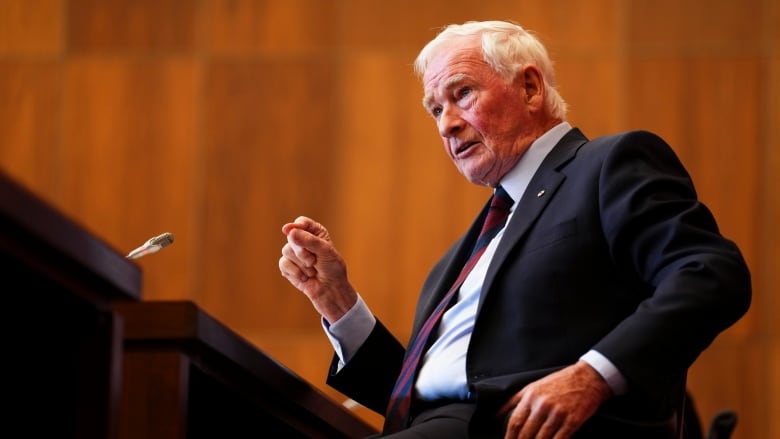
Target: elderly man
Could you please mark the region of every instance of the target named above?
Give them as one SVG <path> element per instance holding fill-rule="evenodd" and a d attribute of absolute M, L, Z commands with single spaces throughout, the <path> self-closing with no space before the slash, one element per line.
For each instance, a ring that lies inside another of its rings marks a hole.
<path fill-rule="evenodd" d="M 687 369 L 714 338 L 748 311 L 751 294 L 750 273 L 736 245 L 721 235 L 710 211 L 697 198 L 691 179 L 669 146 L 660 137 L 642 130 L 589 139 L 566 121 L 566 104 L 556 90 L 552 64 L 543 45 L 519 25 L 503 22 L 471 22 L 447 27 L 421 51 L 414 66 L 423 83 L 423 105 L 435 122 L 448 156 L 469 182 L 495 189 L 495 194 L 470 227 L 431 270 L 419 296 L 411 339 L 405 349 L 374 316 L 347 278 L 346 264 L 334 247 L 325 226 L 303 216 L 281 228 L 287 239 L 278 265 L 282 274 L 309 298 L 336 350 L 327 384 L 386 417 L 383 436 L 395 438 L 674 438 L 680 435 Z"/>

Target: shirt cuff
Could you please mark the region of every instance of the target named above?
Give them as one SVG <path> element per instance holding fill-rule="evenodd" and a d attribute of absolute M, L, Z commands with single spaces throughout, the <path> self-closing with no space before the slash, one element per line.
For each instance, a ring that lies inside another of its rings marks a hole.
<path fill-rule="evenodd" d="M 340 319 L 333 323 L 328 323 L 323 317 L 321 321 L 324 329 L 339 359 L 339 368 L 343 367 L 356 352 L 369 336 L 375 325 L 376 319 L 359 294 L 358 298 L 354 306 L 343 315 Z"/>
<path fill-rule="evenodd" d="M 591 350 L 579 358 L 587 363 L 597 371 L 607 383 L 612 391 L 613 395 L 621 395 L 626 393 L 628 385 L 626 379 L 613 363 L 598 351 Z"/>

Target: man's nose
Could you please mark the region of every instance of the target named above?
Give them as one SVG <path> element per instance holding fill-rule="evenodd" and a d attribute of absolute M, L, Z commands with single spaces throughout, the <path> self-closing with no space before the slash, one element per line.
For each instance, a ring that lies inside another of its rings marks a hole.
<path fill-rule="evenodd" d="M 450 137 L 456 134 L 462 130 L 466 122 L 461 117 L 458 108 L 448 107 L 443 109 L 438 121 L 438 128 L 440 135 L 444 138 Z"/>

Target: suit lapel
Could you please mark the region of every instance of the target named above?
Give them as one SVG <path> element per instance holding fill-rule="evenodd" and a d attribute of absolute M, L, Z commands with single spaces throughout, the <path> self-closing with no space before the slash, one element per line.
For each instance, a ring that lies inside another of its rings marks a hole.
<path fill-rule="evenodd" d="M 532 178 L 513 215 L 488 269 L 483 286 L 479 305 L 480 309 L 497 271 L 507 257 L 510 251 L 524 236 L 553 197 L 553 196 L 566 177 L 558 171 L 573 158 L 578 148 L 587 142 L 587 138 L 577 129 L 573 128 L 553 148 Z M 459 274 L 476 240 L 489 207 L 489 198 L 480 213 L 461 240 L 448 253 L 441 262 L 445 268 L 432 288 L 427 289 L 427 297 L 421 297 L 423 309 L 418 307 L 412 335 L 412 340 L 421 326 L 446 293 Z"/>
<path fill-rule="evenodd" d="M 575 127 L 563 137 L 549 153 L 533 176 L 521 198 L 498 246 L 486 273 L 479 302 L 478 314 L 490 289 L 497 272 L 508 256 L 509 252 L 523 239 L 536 222 L 539 216 L 548 205 L 554 197 L 558 189 L 565 179 L 565 175 L 560 172 L 567 162 L 573 159 L 578 149 L 587 142 L 587 138 Z"/>

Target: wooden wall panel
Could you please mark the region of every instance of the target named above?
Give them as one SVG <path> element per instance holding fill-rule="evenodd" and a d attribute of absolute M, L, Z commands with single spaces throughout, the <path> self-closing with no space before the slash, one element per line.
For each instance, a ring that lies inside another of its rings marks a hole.
<path fill-rule="evenodd" d="M 765 434 L 767 419 L 771 416 L 767 404 L 759 402 L 763 393 L 767 387 L 767 379 L 771 372 L 771 354 L 764 341 L 756 337 L 750 340 L 738 340 L 728 337 L 721 337 L 709 348 L 704 352 L 691 369 L 689 376 L 689 385 L 695 405 L 703 423 L 707 426 L 716 413 L 723 410 L 735 410 L 738 417 L 738 427 L 734 433 L 733 438 L 745 438 L 772 437 Z"/>
<path fill-rule="evenodd" d="M 340 42 L 346 50 L 355 52 L 381 50 L 413 50 L 414 54 L 446 24 L 477 19 L 487 19 L 495 12 L 511 9 L 511 6 L 501 5 L 496 6 L 494 2 L 483 2 L 478 9 L 466 0 L 435 0 L 423 2 L 412 0 L 400 0 L 392 2 L 385 2 L 381 0 L 343 1 L 341 10 L 342 14 L 337 22 L 340 34 Z M 410 65 L 413 59 L 408 61 Z"/>
<path fill-rule="evenodd" d="M 75 51 L 89 51 L 109 54 L 118 51 L 126 53 L 135 51 L 149 53 L 190 52 L 197 48 L 202 33 L 199 13 L 202 9 L 202 0 L 185 1 L 173 0 L 68 0 L 67 4 L 68 22 L 67 30 L 69 49 Z"/>
<path fill-rule="evenodd" d="M 60 66 L 58 62 L 63 44 L 62 31 L 64 21 L 61 12 L 62 0 L 42 0 L 35 2 L 24 0 L 0 0 L 0 169 L 49 201 L 54 202 L 54 170 L 52 161 L 45 158 L 55 156 L 57 149 L 60 111 L 59 100 L 59 85 Z"/>
<path fill-rule="evenodd" d="M 334 25 L 338 18 L 337 14 L 339 2 L 314 0 L 213 0 L 207 2 L 208 32 L 206 46 L 211 53 L 226 54 L 244 54 L 264 52 L 292 53 L 309 52 L 333 48 L 339 30 Z"/>
<path fill-rule="evenodd" d="M 780 411 L 780 341 L 775 337 L 769 350 L 771 367 L 769 376 L 761 390 L 767 392 L 766 410 L 759 409 L 759 416 L 757 416 L 753 424 L 748 424 L 762 435 L 766 437 L 780 437 L 780 424 L 777 420 L 776 414 Z M 748 438 L 752 436 L 745 435 L 744 437 Z M 758 407 L 758 404 L 753 405 Z"/>
<path fill-rule="evenodd" d="M 91 58 L 75 58 L 65 65 L 62 131 L 62 151 L 56 159 L 59 167 L 57 194 L 61 204 L 78 217 L 85 226 L 123 251 L 128 252 L 153 236 L 170 230 L 177 237 L 175 246 L 154 260 L 154 265 L 144 265 L 144 298 L 185 298 L 191 288 L 188 257 L 192 256 L 194 203 L 193 185 L 196 159 L 195 93 L 198 75 L 198 67 L 188 60 L 156 61 Z"/>
<path fill-rule="evenodd" d="M 602 57 L 606 54 L 611 54 L 624 45 L 623 35 L 627 6 L 631 3 L 621 0 L 599 0 L 552 3 L 548 0 L 533 0 L 520 2 L 492 2 L 501 4 L 500 13 L 487 19 L 508 19 L 514 21 L 537 35 L 546 46 L 554 61 L 567 60 L 578 55 Z M 467 11 L 469 17 L 474 11 Z"/>
<path fill-rule="evenodd" d="M 63 32 L 65 20 L 62 13 L 63 5 L 63 0 L 0 0 L 0 56 L 9 54 L 29 56 L 39 56 L 43 55 L 56 56 L 60 54 L 63 46 Z"/>
<path fill-rule="evenodd" d="M 52 158 L 57 157 L 59 140 L 59 120 L 61 113 L 59 94 L 59 64 L 52 61 L 43 61 L 5 62 L 0 58 L 0 168 L 20 183 L 39 193 L 51 203 L 55 202 L 55 170 Z"/>
<path fill-rule="evenodd" d="M 728 57 L 723 58 L 695 60 L 683 64 L 688 79 L 685 93 L 694 104 L 687 103 L 680 115 L 690 120 L 691 142 L 686 155 L 692 162 L 690 170 L 702 199 L 707 202 L 718 219 L 723 233 L 736 241 L 751 263 L 756 259 L 755 215 L 757 211 L 755 194 L 759 192 L 759 174 L 753 171 L 759 167 L 760 159 L 757 147 L 760 143 L 761 81 L 762 65 L 757 57 Z"/>
<path fill-rule="evenodd" d="M 568 104 L 568 120 L 590 138 L 614 133 L 619 130 L 624 130 L 627 125 L 626 120 L 628 114 L 625 110 L 626 103 L 623 94 L 624 70 L 622 61 L 615 54 L 600 54 L 596 62 L 586 51 L 576 51 L 555 63 L 559 92 Z"/>
<path fill-rule="evenodd" d="M 693 54 L 690 50 L 724 53 L 724 48 L 729 48 L 731 54 L 747 51 L 754 52 L 759 46 L 764 31 L 761 25 L 763 16 L 769 11 L 763 7 L 771 2 L 756 1 L 750 2 L 735 2 L 730 0 L 692 1 L 660 0 L 636 0 L 627 3 L 625 28 L 630 41 L 646 50 L 687 49 L 689 56 Z"/>
<path fill-rule="evenodd" d="M 410 75 L 398 68 L 400 59 L 392 56 L 366 55 L 349 60 L 342 83 L 344 99 L 342 117 L 339 122 L 342 133 L 338 140 L 345 148 L 341 157 L 338 176 L 339 198 L 337 224 L 332 224 L 334 239 L 341 244 L 340 249 L 350 265 L 350 277 L 369 305 L 382 311 L 391 325 L 399 319 L 404 320 L 410 310 L 407 302 L 409 294 L 399 284 L 397 275 L 404 248 L 399 245 L 405 231 L 402 224 L 410 213 L 401 211 L 403 195 L 397 189 L 399 165 L 413 157 L 408 149 L 415 142 L 401 137 L 404 131 L 399 107 L 403 105 L 395 94 Z"/>
<path fill-rule="evenodd" d="M 337 89 L 334 63 L 325 57 L 310 59 L 258 59 L 247 61 L 213 61 L 207 75 L 204 112 L 206 150 L 204 159 L 202 251 L 198 273 L 201 291 L 198 300 L 211 312 L 240 330 L 319 325 L 307 300 L 279 275 L 278 260 L 284 239 L 280 226 L 304 213 L 325 221 L 337 213 L 331 210 L 337 196 L 333 192 L 331 180 L 338 175 L 341 144 L 336 129 L 339 115 L 334 110 Z"/>
<path fill-rule="evenodd" d="M 780 223 L 780 138 L 780 97 L 780 26 L 774 26 L 774 32 L 769 54 L 769 67 L 765 86 L 769 100 L 767 113 L 763 119 L 767 121 L 764 125 L 765 140 L 762 150 L 762 185 L 761 210 L 759 215 L 761 247 L 761 260 L 756 264 L 762 267 L 761 276 L 757 281 L 767 305 L 763 314 L 763 320 L 767 322 L 768 330 L 768 349 L 770 353 L 770 374 L 766 382 L 766 401 L 762 398 L 758 398 L 766 407 L 766 417 L 761 419 L 761 433 L 766 432 L 765 437 L 780 437 L 780 423 L 775 415 L 780 412 L 780 317 L 780 299 L 777 292 L 780 281 L 780 235 L 777 228 Z M 770 15 L 776 20 L 772 23 L 780 23 L 780 3 L 775 2 L 775 8 Z"/>

